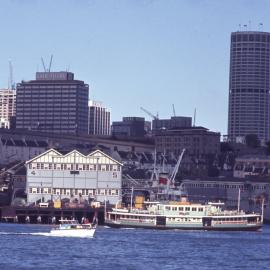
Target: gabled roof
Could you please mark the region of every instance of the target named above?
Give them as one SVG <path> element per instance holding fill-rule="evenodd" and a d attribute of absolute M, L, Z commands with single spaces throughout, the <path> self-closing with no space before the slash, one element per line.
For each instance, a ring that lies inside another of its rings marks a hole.
<path fill-rule="evenodd" d="M 54 149 L 52 148 L 48 150 L 43 153 L 42 153 L 39 155 L 35 157 L 30 160 L 26 161 L 26 164 L 30 163 L 39 158 L 45 155 L 48 155 L 50 153 L 54 153 L 55 156 L 62 156 L 62 154 Z"/>
<path fill-rule="evenodd" d="M 98 156 L 96 157 L 100 156 L 104 156 L 112 160 L 118 164 L 122 166 L 123 164 L 118 161 L 110 156 L 99 150 L 96 150 L 87 155 L 88 157 L 93 156 Z"/>
<path fill-rule="evenodd" d="M 78 156 L 83 158 L 92 157 L 104 157 L 109 159 L 115 163 L 116 163 L 122 166 L 123 164 L 118 161 L 110 156 L 99 150 L 96 150 L 87 155 L 87 156 L 83 154 L 77 150 L 74 150 L 64 155 L 63 155 L 54 149 L 50 149 L 45 152 L 37 156 L 26 162 L 26 164 L 30 163 L 44 156 L 46 156 L 52 154 L 53 154 L 54 157 L 57 157 L 61 159 L 64 158 L 71 156 L 69 157 L 74 157 L 74 156 L 78 157 Z"/>

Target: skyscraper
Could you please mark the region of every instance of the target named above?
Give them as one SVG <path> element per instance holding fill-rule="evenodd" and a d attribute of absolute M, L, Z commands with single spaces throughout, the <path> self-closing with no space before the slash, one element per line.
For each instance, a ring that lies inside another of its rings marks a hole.
<path fill-rule="evenodd" d="M 95 135 L 104 135 L 109 136 L 110 134 L 110 111 L 101 104 L 103 103 L 99 102 L 90 100 L 89 103 L 89 119 L 88 134 Z"/>
<path fill-rule="evenodd" d="M 230 66 L 229 94 L 228 136 L 230 140 L 234 141 L 249 134 L 256 134 L 260 140 L 266 141 L 270 139 L 270 84 L 270 33 L 265 32 L 243 31 L 231 33 Z"/>
<path fill-rule="evenodd" d="M 87 134 L 88 130 L 88 100 L 89 86 L 82 81 L 74 80 L 74 74 L 70 72 L 36 72 L 36 80 L 28 81 L 27 82 L 23 81 L 17 85 L 17 95 L 16 118 L 16 128 L 21 129 L 26 129 L 45 132 L 77 134 Z"/>
<path fill-rule="evenodd" d="M 10 128 L 10 126 L 11 118 L 15 116 L 16 112 L 16 90 L 10 89 L 0 89 L 0 128 Z"/>

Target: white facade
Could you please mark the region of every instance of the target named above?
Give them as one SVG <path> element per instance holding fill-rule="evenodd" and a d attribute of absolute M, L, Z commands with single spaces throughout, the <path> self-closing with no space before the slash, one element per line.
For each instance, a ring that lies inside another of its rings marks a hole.
<path fill-rule="evenodd" d="M 55 201 L 65 198 L 71 199 L 85 200 L 89 201 L 90 198 L 102 202 L 106 200 L 113 204 L 117 203 L 121 198 L 122 164 L 102 152 L 97 150 L 86 156 L 75 150 L 65 155 L 61 154 L 52 148 L 44 153 L 26 162 L 27 168 L 27 179 L 26 190 L 28 203 L 34 203 L 40 200 L 46 202 L 50 200 Z"/>
<path fill-rule="evenodd" d="M 16 90 L 4 89 L 0 89 L 0 128 L 10 128 L 10 117 L 15 116 L 16 112 Z"/>
<path fill-rule="evenodd" d="M 89 118 L 88 129 L 88 134 L 93 135 L 102 135 L 109 136 L 110 134 L 110 110 L 103 106 L 101 102 L 90 100 L 88 104 L 89 111 L 89 115 L 88 120 Z"/>

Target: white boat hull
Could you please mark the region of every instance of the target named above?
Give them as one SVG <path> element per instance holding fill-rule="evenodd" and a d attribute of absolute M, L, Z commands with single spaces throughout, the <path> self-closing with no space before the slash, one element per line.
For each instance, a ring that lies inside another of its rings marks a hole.
<path fill-rule="evenodd" d="M 51 236 L 62 237 L 78 237 L 91 238 L 93 237 L 95 232 L 95 228 L 91 229 L 52 229 L 50 233 Z"/>

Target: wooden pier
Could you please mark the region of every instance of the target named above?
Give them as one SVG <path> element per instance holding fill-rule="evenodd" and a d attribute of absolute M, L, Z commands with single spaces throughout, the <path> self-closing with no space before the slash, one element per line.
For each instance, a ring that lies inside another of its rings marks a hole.
<path fill-rule="evenodd" d="M 91 222 L 96 216 L 100 225 L 104 224 L 104 207 L 95 208 L 91 207 L 69 208 L 61 208 L 45 207 L 47 208 L 39 207 L 22 207 L 6 206 L 4 207 L 0 207 L 0 218 L 1 222 L 17 223 L 44 224 L 57 224 L 61 218 L 65 218 L 69 219 L 73 218 L 81 222 L 83 218 L 88 218 Z"/>

